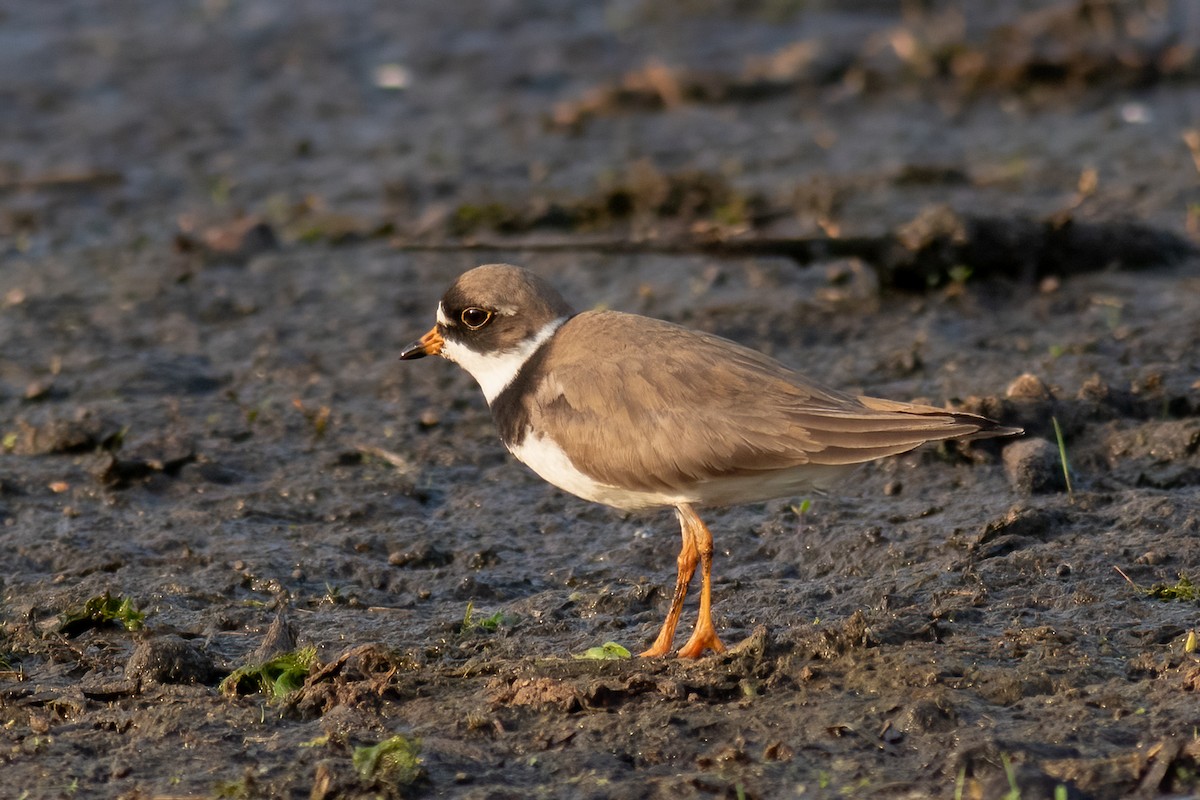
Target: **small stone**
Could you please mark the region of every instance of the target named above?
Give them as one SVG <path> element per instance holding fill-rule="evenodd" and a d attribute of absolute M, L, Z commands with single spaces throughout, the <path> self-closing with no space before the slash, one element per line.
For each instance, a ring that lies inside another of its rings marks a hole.
<path fill-rule="evenodd" d="M 54 389 L 54 383 L 53 378 L 49 378 L 34 381 L 27 385 L 24 392 L 24 398 L 28 401 L 36 401 L 45 399 L 50 396 Z"/>
<path fill-rule="evenodd" d="M 179 218 L 179 228 L 174 243 L 176 251 L 182 253 L 197 253 L 209 260 L 228 259 L 235 262 L 245 261 L 256 255 L 278 248 L 278 238 L 270 225 L 256 216 L 246 216 L 208 227 L 201 230 L 197 220 L 187 217 Z"/>
<path fill-rule="evenodd" d="M 1015 490 L 1027 494 L 1048 493 L 1065 489 L 1065 482 L 1057 447 L 1045 439 L 1029 437 L 1012 442 L 1004 448 L 1003 459 L 1005 470 L 1011 485 Z"/>
<path fill-rule="evenodd" d="M 1025 373 L 1013 381 L 1006 389 L 1006 397 L 1013 399 L 1038 400 L 1049 400 L 1052 396 L 1049 387 L 1038 377 L 1030 373 Z"/>
<path fill-rule="evenodd" d="M 289 620 L 285 612 L 280 610 L 265 633 L 263 639 L 252 655 L 251 660 L 255 662 L 265 662 L 278 655 L 296 650 L 298 634 L 296 628 Z"/>
<path fill-rule="evenodd" d="M 1061 287 L 1061 279 L 1056 276 L 1047 276 L 1040 281 L 1038 289 L 1041 294 L 1051 294 L 1058 291 Z"/>
<path fill-rule="evenodd" d="M 452 562 L 454 558 L 453 554 L 439 549 L 428 542 L 418 542 L 411 550 L 392 552 L 388 554 L 388 562 L 390 566 L 413 568 L 434 568 L 444 566 Z"/>
<path fill-rule="evenodd" d="M 1065 577 L 1069 576 L 1072 572 L 1072 567 L 1068 564 L 1064 563 L 1059 565 L 1056 569 L 1056 575 L 1059 577 Z"/>
<path fill-rule="evenodd" d="M 215 677 L 216 671 L 212 659 L 193 644 L 175 635 L 167 635 L 156 638 L 144 639 L 136 646 L 125 667 L 126 677 L 162 684 L 208 683 Z"/>
<path fill-rule="evenodd" d="M 793 748 L 781 741 L 776 741 L 767 745 L 762 756 L 764 761 L 773 761 L 786 762 L 793 759 L 795 754 Z"/>
<path fill-rule="evenodd" d="M 479 570 L 492 567 L 498 564 L 501 560 L 495 550 L 491 548 L 487 548 L 473 553 L 468 561 L 468 566 L 473 569 Z"/>
<path fill-rule="evenodd" d="M 883 491 L 886 496 L 894 496 L 901 493 L 903 486 L 901 482 L 897 480 L 891 480 L 886 483 L 883 488 Z"/>
<path fill-rule="evenodd" d="M 1094 374 L 1087 380 L 1081 386 L 1077 395 L 1077 399 L 1101 402 L 1107 401 L 1111 393 L 1110 387 L 1098 374 Z"/>
<path fill-rule="evenodd" d="M 455 587 L 453 595 L 456 600 L 482 600 L 495 599 L 497 595 L 495 590 L 489 585 L 479 581 L 472 576 L 467 576 Z"/>

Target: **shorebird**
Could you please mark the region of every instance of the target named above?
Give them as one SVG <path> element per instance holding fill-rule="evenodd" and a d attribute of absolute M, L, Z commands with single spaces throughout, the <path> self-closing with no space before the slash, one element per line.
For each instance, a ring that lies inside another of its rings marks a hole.
<path fill-rule="evenodd" d="M 644 316 L 612 311 L 576 312 L 548 282 L 522 267 L 493 263 L 462 274 L 440 299 L 433 328 L 401 353 L 402 360 L 438 354 L 465 368 L 481 386 L 507 450 L 546 481 L 583 499 L 627 510 L 674 508 L 683 539 L 671 605 L 659 635 L 642 656 L 668 655 L 690 583 L 699 564 L 702 578 L 698 622 L 678 655 L 693 659 L 708 650 L 724 651 L 711 617 L 712 535 L 694 508 L 756 502 L 773 498 L 826 493 L 863 463 L 912 450 L 926 442 L 1014 435 L 1022 432 L 977 415 L 928 406 L 848 394 L 818 384 L 769 357 L 728 340 Z"/>

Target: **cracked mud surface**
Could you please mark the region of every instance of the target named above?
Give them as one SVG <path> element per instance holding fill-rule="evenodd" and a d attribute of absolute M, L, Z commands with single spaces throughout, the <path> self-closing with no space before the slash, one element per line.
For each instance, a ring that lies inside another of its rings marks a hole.
<path fill-rule="evenodd" d="M 889 4 L 859 2 L 834 12 L 696 2 L 669 19 L 650 4 L 273 4 L 161 4 L 123 18 L 70 2 L 2 9 L 0 220 L 0 797 L 931 797 L 1003 797 L 1015 780 L 1026 797 L 1183 797 L 1200 791 L 1200 663 L 1184 644 L 1200 627 L 1200 603 L 1138 591 L 1200 578 L 1200 278 L 1195 257 L 1200 18 L 1179 3 L 1063 5 L 1028 15 L 955 4 L 900 18 Z M 671 514 L 624 515 L 557 492 L 504 454 L 477 386 L 451 363 L 398 363 L 399 350 L 427 329 L 446 283 L 474 264 L 503 259 L 536 268 L 575 302 L 654 315 L 737 339 L 839 388 L 966 407 L 1027 428 L 1024 440 L 920 451 L 866 467 L 836 495 L 704 512 L 716 539 L 715 619 L 731 653 L 694 662 L 573 658 L 611 639 L 636 652 L 652 640 L 668 604 L 679 534 Z M 318 663 L 300 689 L 281 700 L 218 691 L 232 669 L 298 646 L 315 646 Z M 396 735 L 420 741 L 419 775 L 363 774 L 353 752 Z M 146 614 L 141 630 L 61 623 L 61 616 L 108 592 Z M 729 243 L 805 241 L 804 258 Z M 1074 485 L 1065 491 L 1053 420 L 1064 436 Z M 921 291 L 897 277 L 896 264 L 920 266 Z M 1027 264 L 1007 256 L 1029 240 L 1045 245 Z"/>

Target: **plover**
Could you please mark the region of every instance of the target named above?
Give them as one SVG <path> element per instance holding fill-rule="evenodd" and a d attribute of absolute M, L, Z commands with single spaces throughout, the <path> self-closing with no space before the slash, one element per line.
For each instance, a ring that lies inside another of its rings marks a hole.
<path fill-rule="evenodd" d="M 712 534 L 693 509 L 828 492 L 860 464 L 914 449 L 925 442 L 1014 435 L 1022 432 L 980 416 L 939 408 L 848 394 L 817 384 L 771 358 L 726 339 L 647 317 L 613 311 L 576 312 L 549 283 L 525 268 L 493 263 L 462 274 L 440 299 L 434 328 L 402 352 L 402 360 L 438 354 L 464 367 L 480 384 L 507 450 L 549 483 L 584 499 L 627 510 L 673 507 L 681 526 L 682 542 L 671 606 L 656 640 L 641 656 L 669 654 L 690 581 L 699 563 L 702 578 L 698 622 L 678 656 L 695 658 L 707 650 L 724 651 L 711 619 Z"/>

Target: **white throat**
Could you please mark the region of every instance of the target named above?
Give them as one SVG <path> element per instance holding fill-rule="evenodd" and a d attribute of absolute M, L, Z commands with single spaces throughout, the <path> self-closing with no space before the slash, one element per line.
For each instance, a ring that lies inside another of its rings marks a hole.
<path fill-rule="evenodd" d="M 523 341 L 513 349 L 498 352 L 480 353 L 446 338 L 440 354 L 458 364 L 475 378 L 483 392 L 489 406 L 514 379 L 521 368 L 529 358 L 567 319 L 563 317 L 549 322 L 532 337 Z M 442 311 L 439 306 L 439 319 Z"/>

